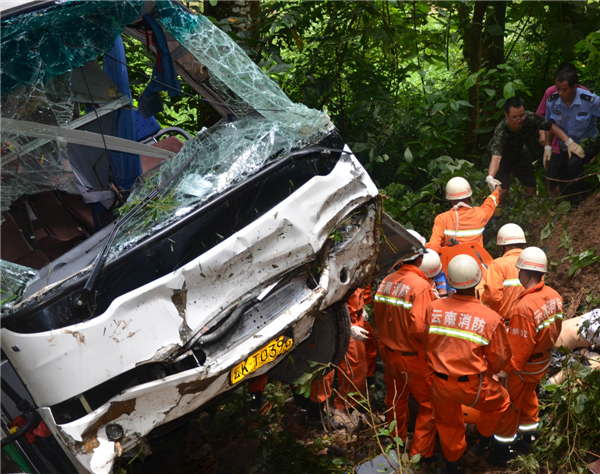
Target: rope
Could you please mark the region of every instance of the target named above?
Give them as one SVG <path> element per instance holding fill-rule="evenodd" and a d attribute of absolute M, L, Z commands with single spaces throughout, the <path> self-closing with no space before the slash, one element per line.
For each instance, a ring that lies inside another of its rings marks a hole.
<path fill-rule="evenodd" d="M 475 400 L 472 404 L 468 405 L 465 406 L 469 407 L 473 407 L 479 400 L 481 394 L 483 378 L 482 375 L 482 373 L 479 373 L 479 387 L 477 395 Z"/>

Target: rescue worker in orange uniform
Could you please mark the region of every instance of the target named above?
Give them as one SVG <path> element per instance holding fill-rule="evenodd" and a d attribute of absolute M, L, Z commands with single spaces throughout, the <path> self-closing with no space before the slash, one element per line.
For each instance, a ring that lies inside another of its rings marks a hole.
<path fill-rule="evenodd" d="M 521 252 L 516 264 L 524 291 L 518 296 L 508 330 L 508 334 L 513 352 L 510 362 L 504 370 L 504 384 L 508 391 L 513 406 L 504 413 L 499 427 L 495 434 L 496 447 L 487 459 L 490 463 L 504 465 L 511 459 L 510 446 L 515 440 L 518 431 L 523 432 L 525 444 L 530 444 L 539 424 L 536 387 L 547 372 L 551 361 L 553 347 L 560 334 L 562 325 L 562 298 L 557 292 L 543 283 L 543 276 L 547 271 L 547 258 L 543 250 L 536 247 L 528 247 Z"/>
<path fill-rule="evenodd" d="M 526 243 L 525 235 L 521 227 L 515 224 L 509 223 L 500 228 L 497 235 L 497 244 L 502 250 L 502 257 L 496 259 L 489 265 L 484 286 L 484 290 L 481 296 L 481 302 L 502 316 L 507 324 L 511 317 L 516 298 L 523 292 L 523 287 L 518 278 L 519 271 L 516 266 L 516 262 Z"/>
<path fill-rule="evenodd" d="M 499 315 L 479 302 L 475 295 L 475 288 L 483 275 L 476 260 L 468 255 L 458 255 L 448 263 L 448 276 L 450 284 L 457 292 L 448 298 L 435 300 L 428 306 L 426 314 L 425 351 L 428 366 L 433 373 L 432 382 L 432 400 L 434 411 L 434 420 L 439 436 L 443 454 L 446 460 L 446 473 L 463 472 L 461 458 L 466 449 L 465 427 L 461 405 L 471 406 L 482 413 L 476 425 L 479 435 L 487 438 L 495 433 L 503 414 L 510 405 L 508 392 L 491 376 L 500 372 L 510 360 L 511 350 L 503 320 Z"/>
<path fill-rule="evenodd" d="M 419 268 L 424 257 L 420 254 L 416 253 L 405 257 L 399 270 L 386 277 L 380 285 L 375 297 L 374 315 L 379 341 L 380 354 L 384 364 L 384 379 L 386 387 L 387 422 L 391 423 L 396 420 L 395 435 L 406 441 L 408 425 L 408 397 L 410 392 L 419 404 L 419 408 L 410 452 L 411 456 L 421 454 L 427 464 L 433 462 L 435 438 L 435 428 L 432 418 L 431 392 L 430 387 L 431 371 L 426 365 L 423 345 L 425 309 L 435 297 L 427 277 Z M 409 231 L 424 245 L 426 240 L 414 231 Z"/>
<path fill-rule="evenodd" d="M 452 209 L 436 216 L 431 237 L 426 246 L 439 253 L 442 247 L 454 245 L 458 243 L 465 243 L 476 242 L 483 246 L 483 239 L 482 235 L 486 224 L 493 215 L 499 199 L 500 185 L 496 185 L 495 190 L 484 202 L 481 207 L 471 207 L 472 190 L 467 180 L 461 177 L 454 177 L 447 182 L 446 189 L 446 199 L 452 203 Z"/>
<path fill-rule="evenodd" d="M 440 298 L 441 296 L 447 296 L 447 292 L 442 295 L 439 293 L 437 284 L 436 280 L 436 276 L 441 272 L 442 268 L 442 264 L 439 255 L 431 249 L 427 249 L 427 252 L 423 255 L 423 260 L 419 268 L 424 273 L 428 280 L 436 298 Z"/>
<path fill-rule="evenodd" d="M 367 380 L 370 386 L 373 381 L 369 382 L 369 381 L 374 375 L 377 358 L 377 343 L 375 331 L 368 320 L 368 316 L 363 306 L 363 316 L 364 328 L 369 332 L 368 338 L 364 341 L 367 361 Z M 363 296 L 364 305 L 373 304 L 373 298 L 371 284 L 369 284 L 365 289 Z"/>
<path fill-rule="evenodd" d="M 339 396 L 334 399 L 335 407 L 341 411 L 347 411 L 359 405 L 362 397 L 357 395 L 348 395 L 359 391 L 364 397 L 368 367 L 365 343 L 371 337 L 368 330 L 364 326 L 363 311 L 365 290 L 357 289 L 349 298 L 347 303 L 351 320 L 351 340 L 345 357 L 338 365 L 338 392 Z M 324 403 L 331 395 L 335 372 L 332 370 L 323 377 L 314 381 L 311 385 L 310 400 L 315 403 Z"/>
<path fill-rule="evenodd" d="M 259 376 L 252 379 L 248 385 L 248 389 L 251 399 L 249 405 L 249 409 L 254 412 L 258 411 L 266 404 L 263 400 L 263 393 L 266 387 L 267 377 L 268 375 L 264 374 Z"/>

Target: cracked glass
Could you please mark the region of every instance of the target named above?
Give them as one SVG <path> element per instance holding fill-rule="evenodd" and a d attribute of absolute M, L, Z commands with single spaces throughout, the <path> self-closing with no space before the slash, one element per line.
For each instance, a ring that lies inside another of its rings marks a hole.
<path fill-rule="evenodd" d="M 151 11 L 161 26 L 207 68 L 212 82 L 227 93 L 224 100 L 239 113 L 240 119 L 229 122 L 223 121 L 189 139 L 179 153 L 137 180 L 127 201 L 118 212 L 122 216 L 152 190 L 176 175 L 176 179 L 118 233 L 109 258 L 115 257 L 229 188 L 238 184 L 270 162 L 284 156 L 289 151 L 315 142 L 334 128 L 327 114 L 293 102 L 243 51 L 228 35 L 215 26 L 206 17 L 194 15 L 181 5 L 167 1 L 158 1 Z M 98 174 L 98 162 L 76 162 L 70 154 L 73 147 L 68 131 L 75 127 L 81 100 L 74 89 L 76 72 L 88 67 L 110 49 L 125 27 L 141 21 L 142 10 L 149 12 L 147 2 L 131 1 L 58 2 L 47 8 L 3 20 L 1 25 L 2 185 L 1 207 L 3 212 L 22 195 L 57 189 L 81 194 L 81 175 L 88 175 L 87 191 L 107 190 L 109 185 L 98 178 L 95 187 L 88 183 Z M 115 103 L 120 107 L 126 97 L 118 90 L 106 90 L 108 96 L 104 103 L 94 103 L 96 109 L 88 109 L 88 116 Z"/>
<path fill-rule="evenodd" d="M 20 300 L 28 283 L 37 277 L 37 271 L 31 268 L 2 260 L 0 260 L 0 287 L 2 295 L 0 303 L 1 310 L 3 313 L 12 309 L 15 304 Z"/>

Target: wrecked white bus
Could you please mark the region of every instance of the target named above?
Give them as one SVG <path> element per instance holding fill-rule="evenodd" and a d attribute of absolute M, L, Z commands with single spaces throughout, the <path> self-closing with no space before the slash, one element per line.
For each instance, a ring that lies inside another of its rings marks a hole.
<path fill-rule="evenodd" d="M 290 383 L 307 368 L 306 361 L 339 362 L 347 349 L 350 323 L 344 302 L 355 289 L 368 283 L 373 273 L 407 251 L 423 250 L 418 242 L 382 214 L 377 188 L 339 135 L 326 114 L 292 102 L 226 34 L 176 1 L 2 2 L 1 34 L 2 222 L 2 444 L 11 446 L 33 473 L 110 473 L 116 457 L 135 449 L 149 433 L 170 427 L 239 385 L 267 372 L 275 379 Z M 179 81 L 184 81 L 219 114 L 217 123 L 201 130 L 161 129 L 150 117 L 162 108 L 161 101 L 181 92 Z M 134 108 L 128 82 L 122 35 L 144 42 L 156 57 L 155 71 Z M 382 228 L 395 238 L 384 263 L 378 252 Z M 30 445 L 22 436 L 33 429 L 38 439 Z M 21 430 L 9 428 L 21 416 Z"/>

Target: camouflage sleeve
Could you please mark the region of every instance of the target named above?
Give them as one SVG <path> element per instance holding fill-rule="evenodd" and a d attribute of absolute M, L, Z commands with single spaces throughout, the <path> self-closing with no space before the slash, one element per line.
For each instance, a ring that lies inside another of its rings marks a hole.
<path fill-rule="evenodd" d="M 490 141 L 488 147 L 488 149 L 491 154 L 491 156 L 496 155 L 503 156 L 503 146 L 506 140 L 510 137 L 506 136 L 505 127 L 505 119 L 498 124 Z"/>
<path fill-rule="evenodd" d="M 538 130 L 541 130 L 550 131 L 553 125 L 551 121 L 541 117 L 536 114 L 532 113 L 531 113 L 530 117 L 534 122 L 535 123 Z"/>

